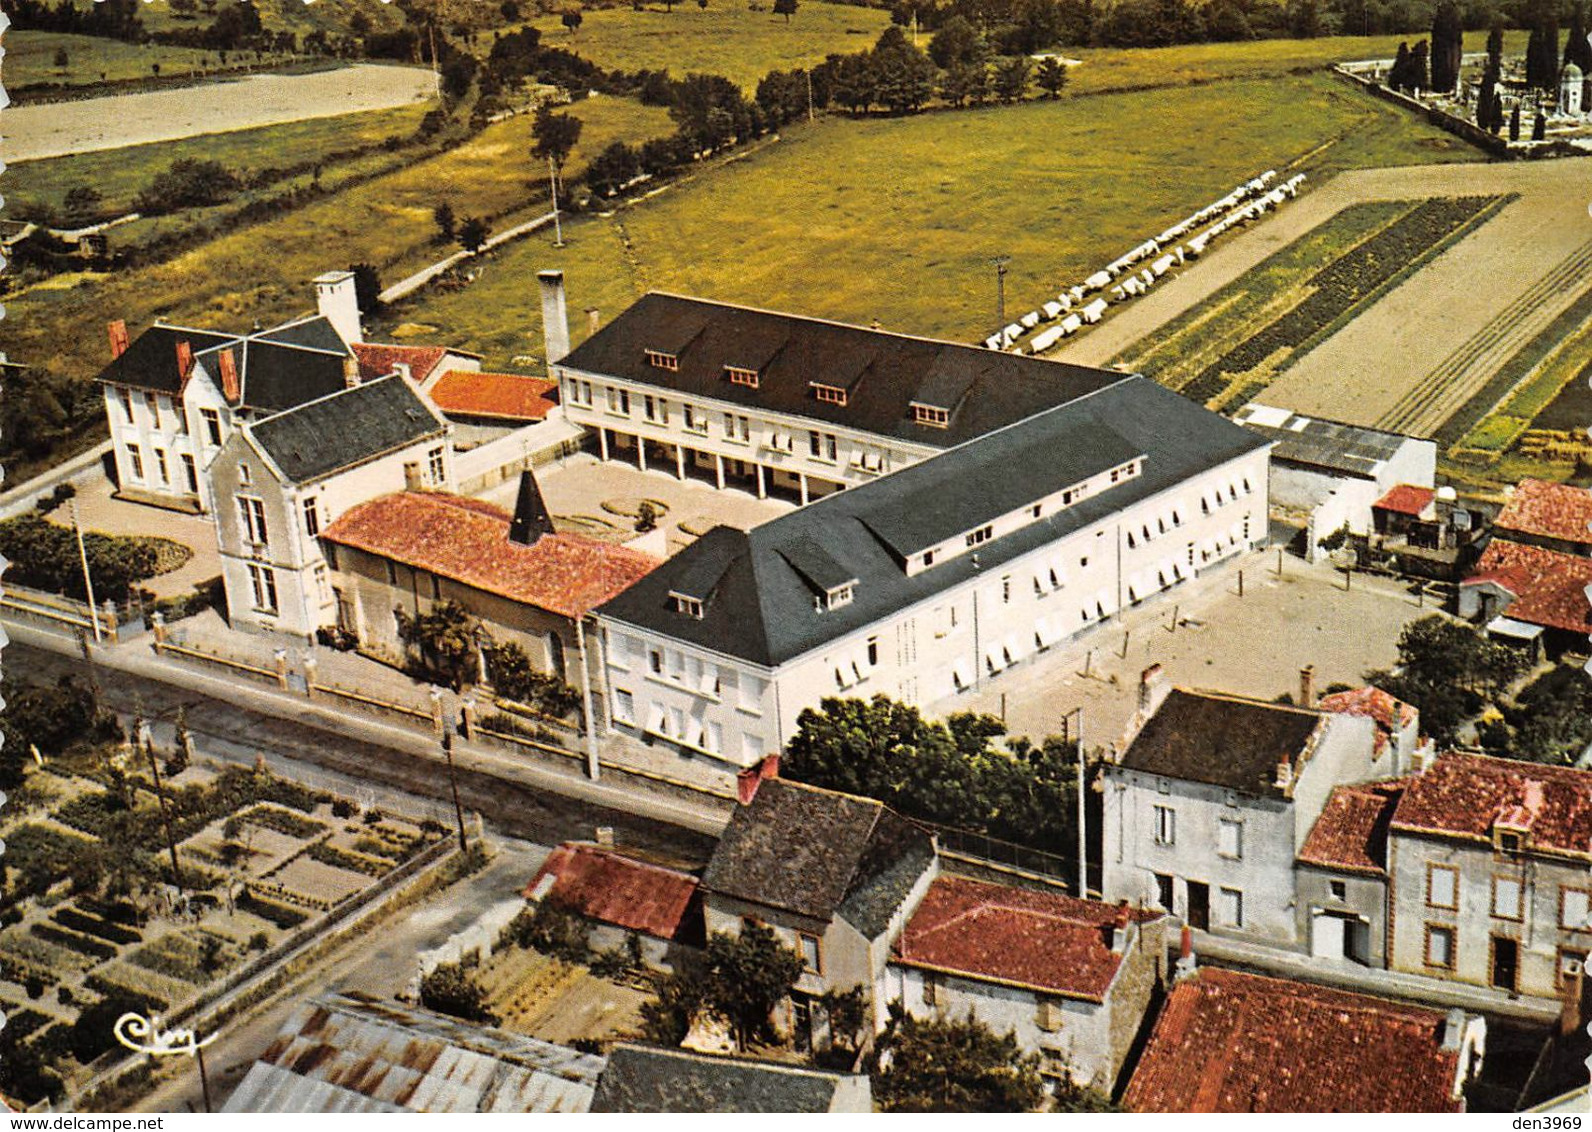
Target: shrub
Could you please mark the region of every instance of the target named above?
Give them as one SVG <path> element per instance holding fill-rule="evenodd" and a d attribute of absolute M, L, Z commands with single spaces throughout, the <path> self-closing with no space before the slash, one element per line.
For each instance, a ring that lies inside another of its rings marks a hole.
<path fill-rule="evenodd" d="M 157 175 L 146 189 L 135 200 L 135 208 L 144 214 L 157 215 L 187 208 L 211 206 L 231 199 L 242 187 L 240 179 L 217 161 L 183 158 L 174 161 L 164 172 Z"/>
<path fill-rule="evenodd" d="M 423 977 L 421 984 L 421 1001 L 426 1008 L 470 1021 L 494 1023 L 498 1020 L 485 1005 L 485 992 L 474 976 L 460 963 L 444 964 L 438 966 Z"/>
<path fill-rule="evenodd" d="M 114 958 L 117 954 L 117 948 L 108 944 L 46 922 L 37 922 L 29 926 L 30 933 L 48 942 L 55 943 L 86 956 L 102 961 Z"/>
<path fill-rule="evenodd" d="M 246 889 L 237 901 L 237 907 L 261 918 L 284 930 L 290 930 L 303 924 L 309 917 L 306 912 L 258 895 Z"/>
<path fill-rule="evenodd" d="M 501 939 L 523 948 L 528 948 L 573 963 L 585 963 L 593 956 L 588 940 L 588 924 L 576 911 L 551 900 L 545 899 L 519 912 L 505 929 Z"/>
<path fill-rule="evenodd" d="M 349 819 L 355 815 L 356 807 L 354 803 L 346 799 L 337 798 L 332 801 L 331 810 L 334 817 L 341 819 Z"/>
<path fill-rule="evenodd" d="M 263 931 L 257 931 L 251 935 L 248 941 L 248 947 L 250 951 L 257 952 L 262 952 L 266 950 L 269 944 L 268 934 Z"/>
<path fill-rule="evenodd" d="M 39 975 L 31 973 L 24 979 L 24 989 L 29 998 L 35 1000 L 40 999 L 46 988 L 45 980 Z"/>
<path fill-rule="evenodd" d="M 143 937 L 140 932 L 86 914 L 70 906 L 54 910 L 51 918 L 65 927 L 97 937 L 113 944 L 122 945 L 141 942 Z"/>

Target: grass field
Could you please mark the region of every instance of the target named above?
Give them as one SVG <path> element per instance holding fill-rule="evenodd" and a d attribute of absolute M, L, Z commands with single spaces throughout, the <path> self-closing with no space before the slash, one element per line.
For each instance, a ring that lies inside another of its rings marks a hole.
<path fill-rule="evenodd" d="M 734 80 L 750 93 L 766 73 L 819 63 L 830 53 L 850 54 L 870 47 L 890 21 L 888 11 L 810 0 L 801 4 L 789 23 L 769 10 L 753 12 L 743 3 L 717 0 L 705 9 L 687 0 L 668 12 L 657 2 L 638 12 L 629 7 L 585 11 L 578 33 L 572 37 L 556 15 L 542 17 L 532 22 L 542 33 L 544 42 L 579 54 L 604 67 L 628 71 L 667 69 L 678 78 L 692 72 L 717 73 Z"/>
<path fill-rule="evenodd" d="M 458 148 L 264 222 L 240 228 L 170 261 L 69 288 L 36 288 L 7 298 L 7 317 L 0 325 L 0 342 L 13 358 L 86 380 L 104 365 L 103 336 L 97 332 L 107 318 L 125 318 L 135 333 L 159 315 L 203 326 L 236 326 L 257 318 L 266 323 L 312 307 L 308 281 L 323 271 L 361 261 L 373 262 L 391 282 L 449 251 L 433 245 L 432 207 L 447 199 L 459 215 L 503 216 L 496 229 L 546 207 L 541 170 L 529 161 L 532 119 L 524 115 L 490 127 Z M 571 158 L 571 171 L 578 173 L 590 156 L 616 138 L 635 140 L 671 131 L 667 112 L 624 99 L 604 98 L 577 103 L 572 109 L 586 124 L 581 144 Z"/>
<path fill-rule="evenodd" d="M 1341 168 L 1477 158 L 1477 153 L 1456 139 L 1326 76 L 1293 77 L 893 119 L 828 120 L 795 129 L 754 157 L 606 219 L 596 218 L 565 226 L 566 249 L 537 238 L 499 253 L 485 279 L 462 293 L 426 296 L 404 309 L 402 318 L 439 326 L 439 336 L 495 356 L 540 351 L 539 328 L 527 305 L 527 281 L 538 268 L 563 267 L 575 305 L 616 313 L 648 289 L 665 289 L 864 323 L 876 318 L 890 329 L 970 340 L 985 335 L 996 314 L 992 256 L 1009 255 L 1008 309 L 1023 310 L 1264 168 L 1302 168 L 1314 178 Z"/>
<path fill-rule="evenodd" d="M 4 36 L 4 59 L 0 66 L 0 78 L 8 90 L 44 83 L 78 86 L 152 76 L 152 65 L 158 63 L 163 75 L 209 70 L 221 65 L 217 52 L 152 44 L 132 44 L 105 38 L 9 29 Z M 68 67 L 58 69 L 54 63 L 55 53 L 62 48 L 67 51 Z"/>
<path fill-rule="evenodd" d="M 75 185 L 90 185 L 102 192 L 106 211 L 130 211 L 134 197 L 175 160 L 190 158 L 217 161 L 244 180 L 263 170 L 325 159 L 329 155 L 374 144 L 391 137 L 410 138 L 429 106 L 422 103 L 399 108 L 295 123 L 23 163 L 6 169 L 5 184 L 9 215 L 26 217 L 39 205 L 59 207 L 67 191 Z"/>

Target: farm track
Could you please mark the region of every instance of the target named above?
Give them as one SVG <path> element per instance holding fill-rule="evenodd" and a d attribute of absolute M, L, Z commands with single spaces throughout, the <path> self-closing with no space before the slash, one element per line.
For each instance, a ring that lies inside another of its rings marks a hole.
<path fill-rule="evenodd" d="M 1375 421 L 1378 428 L 1424 436 L 1433 434 L 1467 403 L 1507 361 L 1592 284 L 1587 268 L 1592 267 L 1592 241 L 1587 241 L 1519 296 L 1500 317 L 1491 320 L 1404 394 L 1392 408 Z M 1570 286 L 1578 277 L 1588 281 L 1580 287 Z M 1564 301 L 1550 301 L 1556 296 Z"/>

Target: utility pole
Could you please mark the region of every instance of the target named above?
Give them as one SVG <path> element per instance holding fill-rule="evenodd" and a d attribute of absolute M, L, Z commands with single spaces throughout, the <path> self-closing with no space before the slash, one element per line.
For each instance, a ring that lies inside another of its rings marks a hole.
<path fill-rule="evenodd" d="M 158 762 L 154 750 L 151 731 L 147 722 L 140 719 L 137 723 L 135 734 L 142 741 L 149 763 L 155 790 L 159 804 L 173 872 L 174 885 L 181 891 L 183 886 L 176 844 L 173 833 L 168 803 L 161 780 Z"/>
<path fill-rule="evenodd" d="M 81 527 L 75 497 L 69 501 L 70 511 L 78 549 L 95 642 L 97 644 L 102 642 L 102 634 L 86 552 L 83 534 Z"/>
<path fill-rule="evenodd" d="M 806 72 L 807 104 L 807 115 L 810 123 L 815 120 L 814 107 L 814 100 L 811 68 L 808 68 Z"/>
<path fill-rule="evenodd" d="M 561 224 L 559 214 L 556 167 L 550 154 L 548 159 L 553 216 L 555 224 L 555 248 L 564 248 L 561 232 Z"/>
<path fill-rule="evenodd" d="M 451 727 L 445 727 L 442 744 L 449 772 L 451 794 L 456 816 L 458 838 L 461 853 L 467 853 L 468 849 L 464 820 L 457 784 L 456 771 L 453 753 L 453 732 Z"/>
<path fill-rule="evenodd" d="M 996 269 L 997 279 L 997 323 L 1003 329 L 1006 325 L 1004 290 L 1004 280 L 1007 273 L 1007 264 L 1011 261 L 1009 256 L 1001 255 L 995 257 L 990 261 Z"/>
<path fill-rule="evenodd" d="M 1077 771 L 1078 874 L 1078 899 L 1088 899 L 1087 872 L 1087 839 L 1086 828 L 1084 751 L 1083 736 L 1083 714 L 1081 704 L 1076 710 L 1077 724 L 1073 737 L 1076 747 Z"/>

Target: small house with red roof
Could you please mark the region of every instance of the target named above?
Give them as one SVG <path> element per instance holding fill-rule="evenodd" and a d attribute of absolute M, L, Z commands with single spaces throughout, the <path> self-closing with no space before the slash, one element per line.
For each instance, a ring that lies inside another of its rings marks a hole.
<path fill-rule="evenodd" d="M 1567 484 L 1527 478 L 1520 481 L 1511 491 L 1507 503 L 1494 520 L 1493 527 L 1496 534 L 1513 542 L 1592 559 L 1592 490 Z"/>
<path fill-rule="evenodd" d="M 1474 572 L 1459 585 L 1458 615 L 1483 623 L 1490 636 L 1499 637 L 1554 655 L 1567 651 L 1585 652 L 1592 627 L 1592 600 L 1588 600 L 1592 579 L 1592 559 L 1496 536 L 1483 553 Z"/>
<path fill-rule="evenodd" d="M 1296 855 L 1298 933 L 1315 958 L 1346 961 L 1374 968 L 1386 967 L 1388 870 L 1388 832 L 1394 811 L 1409 779 L 1398 779 L 1335 787 Z"/>
<path fill-rule="evenodd" d="M 1163 978 L 1166 952 L 1163 913 L 942 874 L 931 884 L 891 951 L 888 994 L 913 1015 L 962 1017 L 970 1013 L 998 1033 L 1012 1032 L 1023 1051 L 1040 1055 L 1044 1073 L 1110 1094 L 1149 1006 L 1155 985 Z"/>
<path fill-rule="evenodd" d="M 514 516 L 482 501 L 438 491 L 404 491 L 375 497 L 352 508 L 319 533 L 333 568 L 336 627 L 371 653 L 402 665 L 407 645 L 400 637 L 396 610 L 413 617 L 448 601 L 458 601 L 477 622 L 478 664 L 482 683 L 491 680 L 489 657 L 494 646 L 512 642 L 522 647 L 533 666 L 579 689 L 596 669 L 583 622 L 591 610 L 637 581 L 659 563 L 653 557 L 618 544 L 556 530 L 531 473 L 525 471 Z"/>
<path fill-rule="evenodd" d="M 696 875 L 602 845 L 568 841 L 554 850 L 523 893 L 528 901 L 550 903 L 579 915 L 591 925 L 587 940 L 596 951 L 625 946 L 631 934 L 640 941 L 642 959 L 656 969 L 671 970 L 679 947 L 701 947 L 704 941 L 702 908 Z"/>
<path fill-rule="evenodd" d="M 1400 1113 L 1465 1111 L 1464 1086 L 1480 1069 L 1486 1038 L 1486 1021 L 1457 1010 L 1448 1013 L 1300 982 L 1204 967 L 1181 979 L 1169 994 L 1120 1102 L 1130 1112 L 1206 1113 L 1267 1112 Z"/>
<path fill-rule="evenodd" d="M 1391 905 L 1390 969 L 1526 995 L 1559 998 L 1566 978 L 1578 979 L 1592 947 L 1592 771 L 1470 754 L 1444 754 L 1409 782 L 1391 815 L 1387 859 Z"/>

